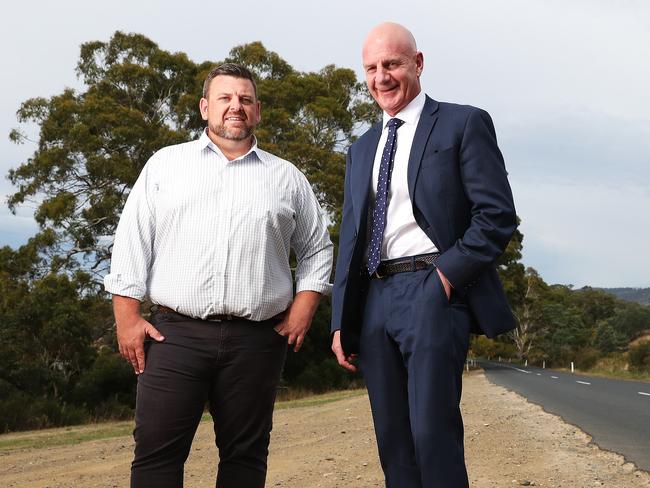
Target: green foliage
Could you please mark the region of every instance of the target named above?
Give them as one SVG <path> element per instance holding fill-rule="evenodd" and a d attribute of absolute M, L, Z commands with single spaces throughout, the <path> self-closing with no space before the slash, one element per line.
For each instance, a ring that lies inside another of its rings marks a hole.
<path fill-rule="evenodd" d="M 504 278 L 506 289 L 515 290 L 520 289 L 525 290 L 521 296 L 511 292 L 511 303 L 519 324 L 512 335 L 520 360 L 526 358 L 536 365 L 544 361 L 550 366 L 567 367 L 573 361 L 579 368 L 588 369 L 596 366 L 600 359 L 611 353 L 625 351 L 629 342 L 650 329 L 650 309 L 636 303 L 625 302 L 601 290 L 586 287 L 579 290 L 572 290 L 570 286 L 558 285 L 547 285 L 534 269 L 528 267 L 523 275 L 511 273 Z M 509 280 L 523 280 L 520 284 L 507 282 Z"/>
<path fill-rule="evenodd" d="M 330 348 L 331 341 L 330 330 L 330 318 L 331 302 L 329 297 L 324 297 L 320 304 L 307 337 L 300 351 L 296 354 L 292 350 L 288 351 L 283 373 L 283 380 L 287 385 L 316 392 L 321 392 L 329 390 L 349 388 L 360 381 L 359 375 L 352 374 L 340 367 L 334 358 Z"/>
<path fill-rule="evenodd" d="M 80 421 L 87 417 L 85 410 L 71 402 L 71 394 L 82 372 L 93 363 L 96 353 L 93 343 L 96 336 L 106 325 L 101 317 L 109 317 L 108 304 L 104 298 L 96 294 L 89 276 L 81 272 L 71 275 L 37 272 L 40 263 L 39 250 L 43 243 L 38 239 L 34 239 L 16 251 L 7 247 L 0 249 L 0 409 L 2 421 L 1 431 L 19 428 L 34 428 Z M 21 402 L 26 406 L 21 409 L 14 409 Z"/>
<path fill-rule="evenodd" d="M 579 351 L 576 356 L 575 366 L 579 369 L 584 370 L 588 370 L 594 367 L 602 356 L 602 351 L 591 347 L 587 347 Z"/>
<path fill-rule="evenodd" d="M 526 283 L 526 270 L 524 266 L 521 262 L 523 245 L 523 234 L 518 230 L 516 230 L 509 243 L 505 251 L 500 257 L 497 262 L 499 275 L 509 302 L 513 308 L 523 307 L 527 288 Z M 520 223 L 519 217 L 517 222 Z"/>
<path fill-rule="evenodd" d="M 629 353 L 629 362 L 631 369 L 638 371 L 644 371 L 650 373 L 650 341 L 644 341 L 639 344 L 630 348 Z"/>
<path fill-rule="evenodd" d="M 628 340 L 626 336 L 623 332 L 620 327 L 617 327 L 615 317 L 612 317 L 604 321 L 599 322 L 595 332 L 594 344 L 597 349 L 603 352 L 608 353 L 620 350 L 627 346 Z"/>
<path fill-rule="evenodd" d="M 122 418 L 126 415 L 130 415 L 135 405 L 135 393 L 137 382 L 132 369 L 122 357 L 108 348 L 103 348 L 96 358 L 92 366 L 83 372 L 72 393 L 72 397 L 77 404 L 84 406 L 87 411 L 97 418 Z"/>
<path fill-rule="evenodd" d="M 647 331 L 650 331 L 650 307 L 628 302 L 619 302 L 619 306 L 615 310 L 613 315 L 608 319 L 613 327 L 625 336 L 628 340 L 632 340 L 638 337 Z"/>
<path fill-rule="evenodd" d="M 517 350 L 514 344 L 510 342 L 506 342 L 499 340 L 490 339 L 482 335 L 472 337 L 470 348 L 470 354 L 471 356 L 484 358 L 490 360 L 495 360 L 500 357 L 505 360 L 517 357 Z"/>

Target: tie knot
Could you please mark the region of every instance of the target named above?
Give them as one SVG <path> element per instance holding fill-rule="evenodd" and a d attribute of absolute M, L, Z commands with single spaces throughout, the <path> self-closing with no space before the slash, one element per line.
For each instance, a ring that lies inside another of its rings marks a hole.
<path fill-rule="evenodd" d="M 396 129 L 400 127 L 404 122 L 403 120 L 396 118 L 392 118 L 388 121 L 387 125 L 389 129 L 393 129 L 392 128 Z"/>

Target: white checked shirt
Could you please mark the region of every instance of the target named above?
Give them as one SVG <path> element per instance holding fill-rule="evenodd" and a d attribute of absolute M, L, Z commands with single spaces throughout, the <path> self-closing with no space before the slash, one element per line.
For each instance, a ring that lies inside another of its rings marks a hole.
<path fill-rule="evenodd" d="M 324 293 L 332 291 L 329 281 L 332 262 L 332 246 L 323 214 L 311 187 L 304 175 L 292 164 L 258 148 L 256 142 L 246 155 L 230 162 L 204 132 L 198 140 L 161 149 L 150 158 L 132 189 L 123 211 L 115 236 L 110 273 L 104 279 L 105 289 L 110 293 L 143 300 L 146 295 L 155 303 L 171 308 L 184 315 L 200 318 L 215 314 L 231 314 L 259 322 L 284 311 L 293 300 L 293 283 L 289 261 L 291 247 L 298 258 L 295 272 L 296 292 L 308 290 Z"/>

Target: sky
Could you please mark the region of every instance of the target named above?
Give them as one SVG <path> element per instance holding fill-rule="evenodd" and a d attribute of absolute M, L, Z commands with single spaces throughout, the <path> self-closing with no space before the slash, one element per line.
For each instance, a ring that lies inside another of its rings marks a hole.
<path fill-rule="evenodd" d="M 14 115 L 22 102 L 35 96 L 50 97 L 68 87 L 83 89 L 74 73 L 81 43 L 95 40 L 108 41 L 116 30 L 144 34 L 165 50 L 185 52 L 194 62 L 223 60 L 233 46 L 259 41 L 300 71 L 317 71 L 329 64 L 354 69 L 361 80 L 361 47 L 367 32 L 386 19 L 403 24 L 412 31 L 425 60 L 422 84 L 426 93 L 437 100 L 474 105 L 486 109 L 492 116 L 507 167 L 524 238 L 523 264 L 534 267 L 547 282 L 598 287 L 650 287 L 650 2 L 642 0 L 603 1 L 599 0 L 502 0 L 350 1 L 333 0 L 315 3 L 294 0 L 252 1 L 241 3 L 203 2 L 198 10 L 167 0 L 93 2 L 36 0 L 31 2 L 11 2 L 4 6 L 0 32 L 3 60 L 0 95 L 0 174 L 25 162 L 35 150 L 35 143 L 15 145 L 7 138 L 11 129 L 20 127 Z M 37 231 L 30 206 L 20 207 L 14 216 L 3 202 L 14 189 L 4 177 L 0 181 L 0 245 L 19 246 Z M 38 138 L 37 127 L 23 127 L 34 141 Z"/>

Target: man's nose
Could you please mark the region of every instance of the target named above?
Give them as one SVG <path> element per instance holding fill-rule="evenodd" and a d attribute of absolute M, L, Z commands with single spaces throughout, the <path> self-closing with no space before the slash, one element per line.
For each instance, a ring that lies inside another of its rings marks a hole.
<path fill-rule="evenodd" d="M 388 70 L 386 70 L 383 66 L 379 65 L 376 70 L 375 75 L 375 82 L 378 83 L 385 83 L 389 81 L 390 80 L 390 76 Z"/>
<path fill-rule="evenodd" d="M 242 105 L 241 101 L 239 97 L 235 95 L 231 98 L 230 102 L 229 111 L 236 112 L 237 112 L 241 111 Z"/>

